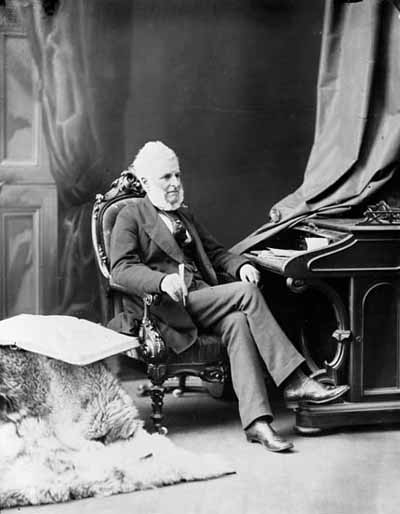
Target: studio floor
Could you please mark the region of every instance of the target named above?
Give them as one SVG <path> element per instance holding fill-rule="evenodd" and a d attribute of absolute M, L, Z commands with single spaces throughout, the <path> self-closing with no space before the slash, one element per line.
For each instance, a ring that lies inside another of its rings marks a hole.
<path fill-rule="evenodd" d="M 278 416 L 274 426 L 295 443 L 295 451 L 289 454 L 275 454 L 265 451 L 258 445 L 247 443 L 241 430 L 235 403 L 213 399 L 207 393 L 189 393 L 180 398 L 168 395 L 165 406 L 170 437 L 176 444 L 199 454 L 207 452 L 220 454 L 234 466 L 236 474 L 212 480 L 183 484 L 103 498 L 95 498 L 63 504 L 5 510 L 6 514 L 76 514 L 256 514 L 261 513 L 282 514 L 346 514 L 351 513 L 374 514 L 398 514 L 400 510 L 400 427 L 348 429 L 316 437 L 302 437 L 293 432 L 293 416 L 277 403 Z M 124 386 L 133 396 L 143 419 L 148 419 L 150 411 L 148 398 L 137 397 L 137 387 L 144 379 L 136 373 L 124 380 Z"/>

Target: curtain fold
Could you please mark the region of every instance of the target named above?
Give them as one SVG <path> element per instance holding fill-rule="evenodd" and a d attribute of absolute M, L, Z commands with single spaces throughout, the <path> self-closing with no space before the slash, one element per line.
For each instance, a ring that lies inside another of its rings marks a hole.
<path fill-rule="evenodd" d="M 242 253 L 255 244 L 273 235 L 308 213 L 331 208 L 333 213 L 337 206 L 351 206 L 360 204 L 383 187 L 398 171 L 400 150 L 400 96 L 398 92 L 400 81 L 400 61 L 398 53 L 400 46 L 400 22 L 396 8 L 392 3 L 372 0 L 355 3 L 344 3 L 338 0 L 326 0 L 317 93 L 317 110 L 314 141 L 301 186 L 276 204 L 270 211 L 271 221 L 233 247 L 233 251 Z"/>
<path fill-rule="evenodd" d="M 104 190 L 105 176 L 101 142 L 97 128 L 98 124 L 96 108 L 92 93 L 94 89 L 93 73 L 89 58 L 93 41 L 93 13 L 97 3 L 83 0 L 65 0 L 60 2 L 58 14 L 45 17 L 39 0 L 12 0 L 26 29 L 34 62 L 38 72 L 45 139 L 49 154 L 51 171 L 57 185 L 60 212 L 59 249 L 60 302 L 53 311 L 83 317 L 97 321 L 100 317 L 98 282 L 91 241 L 90 226 L 90 214 L 95 192 Z"/>

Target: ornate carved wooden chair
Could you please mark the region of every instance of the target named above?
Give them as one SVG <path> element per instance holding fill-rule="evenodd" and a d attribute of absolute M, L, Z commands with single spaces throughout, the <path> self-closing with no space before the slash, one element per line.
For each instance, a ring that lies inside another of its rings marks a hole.
<path fill-rule="evenodd" d="M 151 384 L 148 390 L 152 403 L 152 420 L 157 431 L 166 433 L 166 428 L 162 425 L 163 415 L 162 411 L 164 395 L 166 391 L 165 382 L 168 378 L 179 377 L 179 392 L 185 391 L 186 387 L 185 381 L 187 376 L 197 376 L 207 383 L 217 385 L 209 391 L 216 396 L 221 396 L 229 385 L 229 370 L 226 352 L 220 339 L 210 334 L 200 334 L 198 340 L 189 350 L 177 355 L 166 347 L 151 318 L 151 306 L 157 299 L 157 295 L 147 295 L 143 298 L 144 308 L 143 320 L 138 320 L 138 331 L 130 335 L 139 341 L 139 348 L 129 352 L 129 356 L 140 360 L 145 363 Z M 104 194 L 97 194 L 92 214 L 92 238 L 97 264 L 100 271 L 104 294 L 102 313 L 103 324 L 107 325 L 112 318 L 122 312 L 122 298 L 126 293 L 123 288 L 112 282 L 109 266 L 110 237 L 117 215 L 124 206 L 137 200 L 144 195 L 141 185 L 131 171 L 126 170 L 111 185 L 110 189 Z"/>

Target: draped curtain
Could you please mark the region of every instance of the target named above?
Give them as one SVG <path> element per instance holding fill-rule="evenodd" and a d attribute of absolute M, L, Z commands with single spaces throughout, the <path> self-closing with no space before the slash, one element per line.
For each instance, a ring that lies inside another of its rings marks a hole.
<path fill-rule="evenodd" d="M 398 171 L 400 143 L 400 61 L 399 57 L 400 39 L 400 24 L 399 13 L 392 3 L 379 0 L 366 0 L 355 3 L 347 3 L 337 0 L 327 0 L 325 12 L 317 93 L 317 112 L 314 141 L 302 184 L 298 189 L 276 204 L 271 211 L 271 221 L 232 248 L 237 252 L 243 252 L 251 246 L 281 230 L 303 216 L 315 211 L 332 208 L 332 213 L 339 206 L 350 206 L 359 204 L 384 186 Z"/>
<path fill-rule="evenodd" d="M 124 165 L 115 158 L 123 118 L 127 68 L 129 46 L 120 34 L 131 34 L 130 2 L 105 2 L 103 10 L 99 9 L 99 1 L 61 0 L 56 15 L 44 16 L 39 0 L 13 0 L 26 29 L 40 80 L 45 135 L 51 161 L 51 169 L 58 188 L 60 203 L 60 281 L 61 301 L 56 311 L 97 320 L 99 316 L 99 293 L 90 235 L 90 213 L 95 193 L 106 190 L 114 172 L 107 172 L 106 162 L 112 162 L 117 175 Z M 327 0 L 323 32 L 318 88 L 315 137 L 302 186 L 274 206 L 272 213 L 275 223 L 269 223 L 234 247 L 234 251 L 241 251 L 290 223 L 297 217 L 332 206 L 357 204 L 379 189 L 397 174 L 400 137 L 400 96 L 397 91 L 400 80 L 400 60 L 397 55 L 400 44 L 400 23 L 398 12 L 390 2 L 378 0 L 365 0 L 355 3 Z M 122 11 L 117 19 L 127 25 L 118 35 L 102 33 L 100 29 L 119 7 Z M 117 76 L 119 94 L 112 101 L 104 102 L 104 91 L 114 89 Z M 102 44 L 101 53 L 95 48 Z M 97 57 L 96 66 L 91 61 Z M 97 92 L 101 86 L 103 95 Z"/>
<path fill-rule="evenodd" d="M 26 29 L 39 78 L 45 138 L 49 154 L 51 171 L 57 185 L 60 216 L 59 239 L 60 259 L 59 264 L 60 286 L 60 304 L 55 307 L 55 312 L 89 318 L 96 321 L 100 316 L 98 286 L 90 233 L 90 215 L 95 191 L 104 191 L 105 176 L 101 142 L 98 131 L 98 119 L 93 98 L 93 73 L 89 57 L 93 40 L 93 13 L 97 2 L 82 0 L 66 0 L 60 2 L 58 13 L 47 17 L 41 7 L 41 2 L 36 0 L 14 0 L 14 5 Z"/>

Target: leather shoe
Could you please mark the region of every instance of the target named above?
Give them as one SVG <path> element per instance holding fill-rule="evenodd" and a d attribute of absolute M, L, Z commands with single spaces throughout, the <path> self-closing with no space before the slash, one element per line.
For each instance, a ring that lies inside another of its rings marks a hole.
<path fill-rule="evenodd" d="M 281 438 L 267 422 L 255 421 L 250 427 L 245 430 L 247 441 L 254 443 L 258 443 L 264 446 L 268 450 L 274 452 L 279 452 L 288 451 L 293 448 L 293 443 L 292 443 Z"/>
<path fill-rule="evenodd" d="M 285 401 L 290 404 L 296 403 L 301 401 L 316 404 L 322 404 L 331 402 L 341 397 L 350 389 L 348 385 L 334 386 L 330 386 L 328 387 L 308 377 L 298 386 L 293 388 L 289 386 L 285 389 L 284 394 Z"/>

